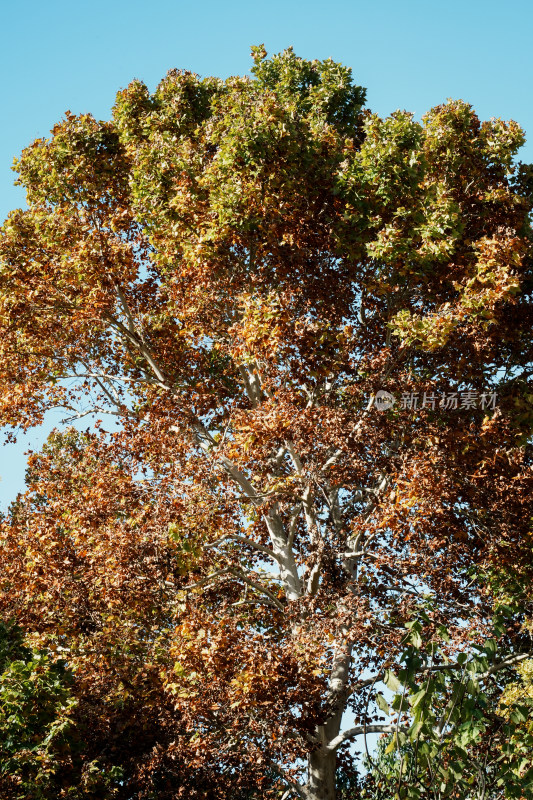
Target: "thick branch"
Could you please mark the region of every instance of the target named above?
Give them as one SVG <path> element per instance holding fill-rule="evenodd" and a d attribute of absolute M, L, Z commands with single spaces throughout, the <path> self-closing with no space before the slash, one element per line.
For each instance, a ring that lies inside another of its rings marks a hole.
<path fill-rule="evenodd" d="M 357 736 L 370 733 L 392 733 L 396 730 L 396 726 L 384 724 L 373 724 L 365 726 L 363 725 L 354 727 L 341 733 L 329 742 L 326 747 L 327 752 L 332 752 L 338 748 L 342 743 Z"/>
<path fill-rule="evenodd" d="M 231 567 L 227 567 L 213 572 L 196 582 L 188 585 L 184 587 L 184 591 L 189 591 L 197 588 L 204 587 L 211 582 L 214 578 L 229 575 L 240 579 L 249 586 L 267 597 L 278 610 L 284 611 L 284 607 L 275 595 L 266 587 L 247 576 L 239 569 Z"/>

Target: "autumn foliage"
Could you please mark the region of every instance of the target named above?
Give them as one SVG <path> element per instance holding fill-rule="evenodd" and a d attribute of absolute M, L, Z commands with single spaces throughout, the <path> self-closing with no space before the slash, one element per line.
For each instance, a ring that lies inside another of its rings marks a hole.
<path fill-rule="evenodd" d="M 274 797 L 332 800 L 351 779 L 352 796 L 468 798 L 482 779 L 495 797 L 531 797 L 532 732 L 517 696 L 502 711 L 501 692 L 530 652 L 532 565 L 533 281 L 529 216 L 533 204 L 531 172 L 514 159 L 525 138 L 516 122 L 480 121 L 468 103 L 450 100 L 418 120 L 400 110 L 384 120 L 364 109 L 365 91 L 353 83 L 350 70 L 332 61 L 303 61 L 290 50 L 271 58 L 254 47 L 252 77 L 202 78 L 171 70 L 153 94 L 137 80 L 118 94 L 110 122 L 68 113 L 47 138 L 32 143 L 15 163 L 29 206 L 8 216 L 0 236 L 0 419 L 9 431 L 37 426 L 50 408 L 63 409 L 66 423 L 28 463 L 27 488 L 0 523 L 0 608 L 7 625 L 16 622 L 33 652 L 65 666 L 65 737 L 45 777 L 7 775 L 5 797 L 221 798 Z M 386 735 L 386 759 L 363 778 L 355 752 L 370 732 Z M 396 402 L 382 411 L 374 401 L 379 389 Z"/>

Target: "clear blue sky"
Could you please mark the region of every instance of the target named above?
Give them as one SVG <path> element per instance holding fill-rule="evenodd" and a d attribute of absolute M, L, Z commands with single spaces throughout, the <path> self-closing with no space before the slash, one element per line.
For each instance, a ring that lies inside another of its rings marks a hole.
<path fill-rule="evenodd" d="M 368 88 L 367 105 L 382 116 L 402 107 L 419 115 L 449 97 L 461 98 L 473 104 L 483 120 L 493 116 L 517 120 L 531 137 L 521 156 L 524 161 L 533 161 L 533 107 L 531 88 L 533 73 L 533 3 L 529 0 L 452 0 L 446 3 L 415 0 L 378 0 L 362 2 L 358 0 L 273 0 L 269 3 L 254 3 L 241 0 L 206 0 L 202 3 L 165 0 L 108 0 L 4 3 L 1 20 L 2 102 L 3 119 L 0 128 L 0 219 L 11 209 L 24 204 L 23 192 L 13 187 L 12 158 L 36 137 L 44 136 L 68 108 L 74 113 L 91 112 L 98 118 L 108 118 L 116 91 L 135 77 L 144 80 L 152 90 L 170 67 L 186 68 L 204 75 L 246 74 L 250 67 L 250 45 L 264 42 L 269 54 L 293 45 L 297 54 L 310 59 L 331 57 L 352 67 L 356 82 Z M 0 451 L 0 504 L 3 508 L 23 486 L 24 448 L 38 445 L 45 435 L 44 430 Z"/>

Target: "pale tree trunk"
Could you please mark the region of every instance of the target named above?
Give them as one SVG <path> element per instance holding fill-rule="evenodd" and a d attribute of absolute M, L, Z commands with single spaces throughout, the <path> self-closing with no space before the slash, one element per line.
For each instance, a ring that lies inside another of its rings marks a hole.
<path fill-rule="evenodd" d="M 308 766 L 309 770 L 308 781 L 306 788 L 307 800 L 335 800 L 336 796 L 335 780 L 336 768 L 336 751 L 328 752 L 321 748 L 309 754 Z"/>
<path fill-rule="evenodd" d="M 345 641 L 338 649 L 334 659 L 330 676 L 328 696 L 328 702 L 332 708 L 332 712 L 324 724 L 317 727 L 316 738 L 320 743 L 319 747 L 311 752 L 308 757 L 308 781 L 305 787 L 306 800 L 336 800 L 336 749 L 334 743 L 339 734 L 347 697 L 346 690 L 350 667 L 352 646 L 349 641 Z M 345 638 L 347 631 L 343 628 L 341 635 Z"/>

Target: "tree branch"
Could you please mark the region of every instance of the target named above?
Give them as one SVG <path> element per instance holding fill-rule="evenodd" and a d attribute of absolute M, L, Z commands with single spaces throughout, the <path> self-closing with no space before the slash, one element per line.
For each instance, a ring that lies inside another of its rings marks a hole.
<path fill-rule="evenodd" d="M 250 539 L 236 534 L 227 534 L 212 542 L 204 546 L 205 549 L 216 547 L 226 541 L 233 541 L 238 542 L 254 549 L 281 563 L 281 558 L 273 550 Z"/>
<path fill-rule="evenodd" d="M 341 733 L 332 740 L 326 745 L 326 752 L 332 752 L 338 748 L 343 742 L 362 734 L 369 733 L 393 733 L 395 730 L 395 726 L 384 724 L 371 724 L 373 725 L 361 726 L 356 726 Z"/>

